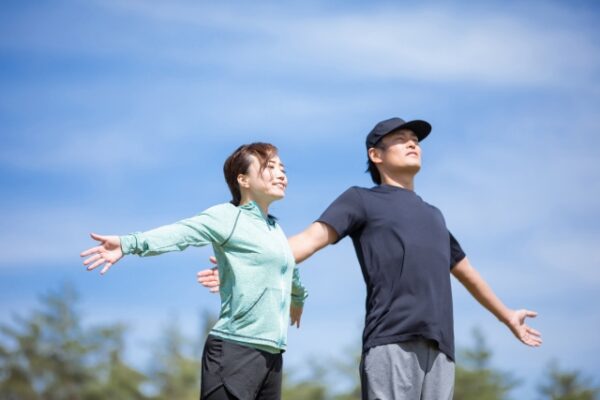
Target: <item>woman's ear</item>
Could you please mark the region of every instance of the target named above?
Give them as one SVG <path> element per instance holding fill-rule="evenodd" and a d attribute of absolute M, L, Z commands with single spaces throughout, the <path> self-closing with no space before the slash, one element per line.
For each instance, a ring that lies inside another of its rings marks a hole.
<path fill-rule="evenodd" d="M 249 188 L 249 180 L 247 175 L 243 174 L 239 174 L 237 177 L 237 181 L 240 186 L 240 188 Z"/>

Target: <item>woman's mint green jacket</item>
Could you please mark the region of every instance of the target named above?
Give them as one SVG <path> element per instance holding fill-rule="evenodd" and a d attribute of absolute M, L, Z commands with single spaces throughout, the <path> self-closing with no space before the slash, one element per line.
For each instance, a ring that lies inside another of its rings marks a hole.
<path fill-rule="evenodd" d="M 275 218 L 263 215 L 256 203 L 252 202 L 237 207 L 230 203 L 221 204 L 210 208 L 196 216 L 142 233 L 135 233 L 120 237 L 123 253 L 144 256 L 158 255 L 166 252 L 183 250 L 189 246 L 201 246 L 212 244 L 219 267 L 221 306 L 219 319 L 211 331 L 212 335 L 274 353 L 284 350 L 286 346 L 289 321 L 290 301 L 296 306 L 302 306 L 307 295 L 305 288 L 301 285 L 294 259 L 286 237 Z"/>

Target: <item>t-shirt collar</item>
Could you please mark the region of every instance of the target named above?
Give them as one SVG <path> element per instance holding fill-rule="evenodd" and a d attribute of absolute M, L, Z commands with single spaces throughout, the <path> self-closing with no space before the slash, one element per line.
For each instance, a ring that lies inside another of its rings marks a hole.
<path fill-rule="evenodd" d="M 386 184 L 382 184 L 375 186 L 371 189 L 373 189 L 384 192 L 403 191 L 414 193 L 414 191 L 412 190 L 406 189 L 402 187 Z"/>

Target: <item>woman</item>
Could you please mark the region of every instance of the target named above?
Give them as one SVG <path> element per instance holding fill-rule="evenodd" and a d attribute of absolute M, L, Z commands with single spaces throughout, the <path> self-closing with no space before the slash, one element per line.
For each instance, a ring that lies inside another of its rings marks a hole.
<path fill-rule="evenodd" d="M 207 338 L 202 359 L 201 399 L 213 400 L 230 399 L 281 399 L 282 353 L 286 347 L 288 316 L 291 312 L 291 323 L 299 326 L 303 303 L 307 295 L 300 283 L 294 260 L 286 238 L 276 219 L 267 212 L 271 202 L 284 198 L 287 185 L 287 178 L 275 146 L 263 142 L 240 146 L 224 163 L 224 174 L 233 198 L 231 202 L 214 206 L 194 217 L 142 233 L 135 233 L 124 236 L 112 236 L 90 235 L 101 244 L 81 253 L 88 271 L 102 266 L 101 274 L 105 273 L 126 254 L 147 256 L 183 250 L 189 246 L 200 246 L 212 244 L 219 265 L 221 305 L 220 317 Z"/>

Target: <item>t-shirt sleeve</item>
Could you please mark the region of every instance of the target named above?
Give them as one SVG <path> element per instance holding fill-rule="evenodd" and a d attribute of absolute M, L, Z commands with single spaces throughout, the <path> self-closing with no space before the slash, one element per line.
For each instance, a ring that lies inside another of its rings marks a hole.
<path fill-rule="evenodd" d="M 451 258 L 451 262 L 450 269 L 452 269 L 455 265 L 466 257 L 466 255 L 458 242 L 451 232 L 449 232 L 450 242 Z"/>
<path fill-rule="evenodd" d="M 123 254 L 136 254 L 142 256 L 149 256 L 158 255 L 166 252 L 179 251 L 183 250 L 190 246 L 202 246 L 213 243 L 220 244 L 227 240 L 228 228 L 231 224 L 232 212 L 225 206 L 216 206 L 208 209 L 196 216 L 144 232 L 138 232 L 120 237 Z"/>
<path fill-rule="evenodd" d="M 328 225 L 335 230 L 338 235 L 336 243 L 344 237 L 351 234 L 362 227 L 365 220 L 365 213 L 363 204 L 357 187 L 352 187 L 347 190 L 338 197 L 323 213 L 317 220 Z"/>

